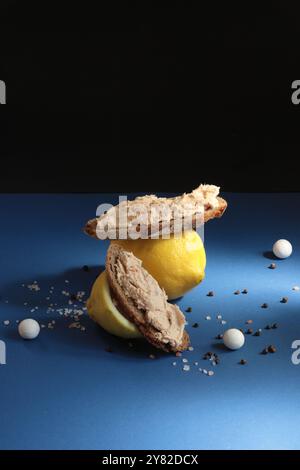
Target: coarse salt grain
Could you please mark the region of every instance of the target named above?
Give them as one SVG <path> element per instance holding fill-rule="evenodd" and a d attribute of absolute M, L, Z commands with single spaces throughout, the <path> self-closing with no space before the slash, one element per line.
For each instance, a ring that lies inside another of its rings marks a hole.
<path fill-rule="evenodd" d="M 190 370 L 190 366 L 188 365 L 184 365 L 183 367 L 183 371 L 189 371 Z"/>
<path fill-rule="evenodd" d="M 194 347 L 190 346 L 188 348 L 189 351 L 194 351 Z"/>
<path fill-rule="evenodd" d="M 209 376 L 213 376 L 214 375 L 214 371 L 210 370 L 210 372 L 209 370 L 207 375 Z"/>
<path fill-rule="evenodd" d="M 297 291 L 299 291 L 300 289 L 300 287 L 296 285 L 297 286 L 293 286 L 292 290 Z"/>
<path fill-rule="evenodd" d="M 209 315 L 204 318 L 209 321 L 210 319 L 211 321 L 211 315 L 210 317 Z"/>
<path fill-rule="evenodd" d="M 10 321 L 9 320 L 5 320 L 3 321 L 4 325 L 9 325 L 10 323 Z"/>
<path fill-rule="evenodd" d="M 40 289 L 40 288 L 36 281 L 35 280 L 33 284 L 28 284 L 27 287 L 29 290 L 34 291 L 39 291 Z"/>

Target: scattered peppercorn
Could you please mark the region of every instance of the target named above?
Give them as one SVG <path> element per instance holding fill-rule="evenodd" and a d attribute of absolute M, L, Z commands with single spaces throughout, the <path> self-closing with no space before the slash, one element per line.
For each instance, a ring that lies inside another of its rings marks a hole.
<path fill-rule="evenodd" d="M 249 328 L 246 332 L 246 334 L 252 334 L 253 333 L 253 329 Z"/>
<path fill-rule="evenodd" d="M 271 269 L 276 269 L 276 264 L 275 263 L 271 263 L 268 268 Z"/>
<path fill-rule="evenodd" d="M 199 326 L 199 324 L 197 322 L 193 324 L 192 327 L 194 328 L 198 328 Z"/>
<path fill-rule="evenodd" d="M 223 339 L 223 335 L 222 334 L 218 334 L 216 337 L 216 339 L 220 340 Z"/>
<path fill-rule="evenodd" d="M 248 290 L 247 289 L 243 289 L 242 292 L 242 294 L 248 294 Z"/>
<path fill-rule="evenodd" d="M 253 336 L 261 336 L 261 331 L 259 330 L 257 330 L 254 334 Z"/>
<path fill-rule="evenodd" d="M 235 295 L 239 295 L 240 294 L 240 290 L 236 290 L 234 293 Z"/>
<path fill-rule="evenodd" d="M 185 311 L 188 313 L 192 312 L 192 307 L 188 307 Z"/>
<path fill-rule="evenodd" d="M 213 353 L 212 352 L 208 352 L 204 354 L 203 359 L 205 359 L 206 360 L 211 358 Z"/>
<path fill-rule="evenodd" d="M 281 299 L 281 303 L 287 303 L 288 301 L 288 297 L 284 297 Z"/>
<path fill-rule="evenodd" d="M 248 364 L 247 363 L 247 361 L 245 359 L 241 359 L 239 363 L 242 365 Z"/>
<path fill-rule="evenodd" d="M 268 348 L 264 348 L 261 353 L 261 354 L 265 355 L 268 354 Z"/>
<path fill-rule="evenodd" d="M 272 328 L 271 325 L 267 324 L 269 325 L 266 325 L 265 329 L 268 330 L 270 330 Z"/>
<path fill-rule="evenodd" d="M 268 304 L 267 303 L 263 303 L 261 306 L 261 308 L 268 308 Z"/>
<path fill-rule="evenodd" d="M 89 267 L 86 265 L 84 265 L 82 269 L 84 270 L 82 271 L 88 272 L 89 271 Z"/>
<path fill-rule="evenodd" d="M 278 323 L 274 323 L 272 326 L 272 329 L 277 329 L 278 327 Z"/>
<path fill-rule="evenodd" d="M 269 347 L 268 345 L 268 352 L 273 353 L 277 352 L 276 351 L 276 347 L 274 345 L 270 345 Z"/>
<path fill-rule="evenodd" d="M 214 292 L 213 291 L 209 291 L 207 295 L 207 296 L 211 297 L 214 296 Z"/>

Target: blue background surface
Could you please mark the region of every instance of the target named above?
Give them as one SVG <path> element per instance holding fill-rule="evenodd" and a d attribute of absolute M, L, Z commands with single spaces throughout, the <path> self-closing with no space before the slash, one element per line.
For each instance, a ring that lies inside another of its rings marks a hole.
<path fill-rule="evenodd" d="M 84 235 L 81 229 L 87 219 L 92 218 L 99 202 L 116 201 L 117 196 L 93 194 L 63 195 L 0 195 L 1 234 L 0 253 L 1 267 L 0 338 L 6 342 L 8 364 L 0 366 L 0 449 L 264 449 L 296 449 L 300 447 L 300 403 L 299 399 L 300 367 L 291 364 L 292 341 L 300 337 L 300 292 L 292 291 L 292 286 L 300 284 L 300 226 L 298 218 L 300 202 L 300 194 L 225 194 L 230 206 L 222 219 L 209 222 L 205 230 L 205 242 L 208 262 L 205 281 L 178 302 L 183 309 L 192 305 L 193 313 L 187 313 L 188 327 L 194 351 L 183 353 L 191 365 L 189 373 L 182 370 L 182 359 L 158 352 L 143 342 L 137 342 L 131 349 L 127 342 L 106 334 L 85 315 L 82 324 L 86 326 L 86 332 L 67 328 L 70 322 L 56 313 L 47 313 L 49 286 L 55 286 L 53 297 L 58 307 L 68 307 L 66 297 L 61 294 L 62 290 L 88 292 L 93 281 L 104 263 L 107 243 L 94 240 Z M 225 350 L 214 337 L 229 327 L 247 328 L 246 319 L 253 319 L 252 329 L 263 328 L 269 323 L 279 322 L 278 330 L 263 331 L 261 337 L 247 336 L 243 350 L 232 352 Z M 46 324 L 54 319 L 56 323 L 53 330 L 43 329 L 36 341 L 24 341 L 18 335 L 15 320 L 33 317 Z M 288 238 L 292 243 L 295 251 L 289 260 L 277 261 L 277 270 L 267 269 L 271 261 L 264 254 L 278 238 Z M 221 363 L 214 368 L 201 356 L 210 349 L 220 355 Z M 277 353 L 263 356 L 258 353 L 269 343 L 277 346 Z M 33 293 L 23 286 L 37 280 L 42 289 Z M 210 378 L 199 372 L 198 367 L 214 369 L 215 375 Z M 248 295 L 233 295 L 234 290 L 249 289 Z M 215 317 L 219 313 L 228 323 L 222 327 Z M 289 296 L 288 304 L 279 303 L 282 296 Z M 237 363 L 243 357 L 249 362 L 244 367 Z M 210 289 L 215 291 L 215 297 L 205 296 Z M 268 309 L 259 308 L 264 301 L 270 304 Z M 85 273 L 81 268 L 84 264 L 92 267 Z M 190 327 L 195 320 L 200 324 L 198 329 Z M 34 314 L 29 311 L 37 304 L 39 308 Z M 157 355 L 154 361 L 147 356 L 153 352 Z M 2 322 L 8 318 L 11 323 L 6 327 Z M 205 320 L 206 315 L 212 316 L 210 321 Z M 106 352 L 108 346 L 113 352 Z"/>

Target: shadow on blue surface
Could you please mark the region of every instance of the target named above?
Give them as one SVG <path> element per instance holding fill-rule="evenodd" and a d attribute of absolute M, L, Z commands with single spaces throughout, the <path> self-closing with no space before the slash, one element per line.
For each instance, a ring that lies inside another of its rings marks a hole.
<path fill-rule="evenodd" d="M 270 249 L 269 251 L 265 251 L 263 252 L 263 256 L 268 259 L 273 260 L 280 261 L 273 253 Z"/>
<path fill-rule="evenodd" d="M 141 339 L 126 340 L 110 335 L 90 319 L 86 313 L 80 317 L 80 323 L 89 333 L 69 329 L 68 325 L 74 321 L 70 317 L 58 316 L 57 309 L 77 308 L 81 309 L 86 303 L 74 301 L 72 305 L 67 304 L 71 295 L 75 296 L 78 291 L 89 292 L 93 283 L 106 266 L 99 266 L 92 266 L 86 271 L 80 267 L 74 267 L 59 273 L 52 275 L 37 276 L 39 291 L 33 293 L 29 291 L 27 286 L 35 281 L 31 279 L 23 279 L 4 285 L 3 290 L 11 305 L 24 309 L 24 302 L 29 309 L 27 317 L 33 317 L 47 328 L 48 323 L 55 321 L 55 342 L 61 342 L 65 353 L 70 352 L 71 347 L 71 354 L 77 353 L 86 355 L 90 353 L 94 356 L 98 354 L 110 354 L 112 360 L 118 357 L 145 358 L 145 355 L 155 354 L 156 358 L 166 355 Z M 11 329 L 6 328 L 1 336 L 12 341 L 20 341 L 17 328 Z M 45 315 L 50 304 L 54 311 Z M 61 292 L 65 290 L 71 294 L 68 298 Z M 53 287 L 52 296 L 46 294 Z M 34 303 L 31 302 L 34 295 Z M 39 308 L 32 311 L 35 307 Z"/>

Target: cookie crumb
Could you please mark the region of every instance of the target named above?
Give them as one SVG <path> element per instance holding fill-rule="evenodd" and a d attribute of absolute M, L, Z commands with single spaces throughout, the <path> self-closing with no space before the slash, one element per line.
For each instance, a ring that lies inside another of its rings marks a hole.
<path fill-rule="evenodd" d="M 248 294 L 248 289 L 243 289 L 242 292 L 242 294 Z"/>
<path fill-rule="evenodd" d="M 275 353 L 276 351 L 276 347 L 273 345 L 269 345 L 268 348 L 268 352 L 271 353 Z"/>
<path fill-rule="evenodd" d="M 193 324 L 192 327 L 194 328 L 198 328 L 199 326 L 199 324 L 197 322 Z"/>
<path fill-rule="evenodd" d="M 192 312 L 192 307 L 188 307 L 188 308 L 184 311 L 188 313 Z"/>
<path fill-rule="evenodd" d="M 270 269 L 276 269 L 276 264 L 275 263 L 271 263 L 268 267 Z"/>
<path fill-rule="evenodd" d="M 247 364 L 247 361 L 245 359 L 241 359 L 239 363 L 239 364 L 243 365 Z"/>
<path fill-rule="evenodd" d="M 234 293 L 234 295 L 239 295 L 240 294 L 240 290 L 236 290 Z"/>
<path fill-rule="evenodd" d="M 253 320 L 251 319 L 248 320 L 244 323 L 248 324 L 252 324 L 253 322 Z"/>
<path fill-rule="evenodd" d="M 288 301 L 288 297 L 282 297 L 281 302 L 282 303 L 287 303 Z"/>
<path fill-rule="evenodd" d="M 268 308 L 268 304 L 267 303 L 263 303 L 261 306 L 261 308 Z"/>
<path fill-rule="evenodd" d="M 213 297 L 215 295 L 214 292 L 215 291 L 209 291 L 207 294 L 208 297 Z"/>

